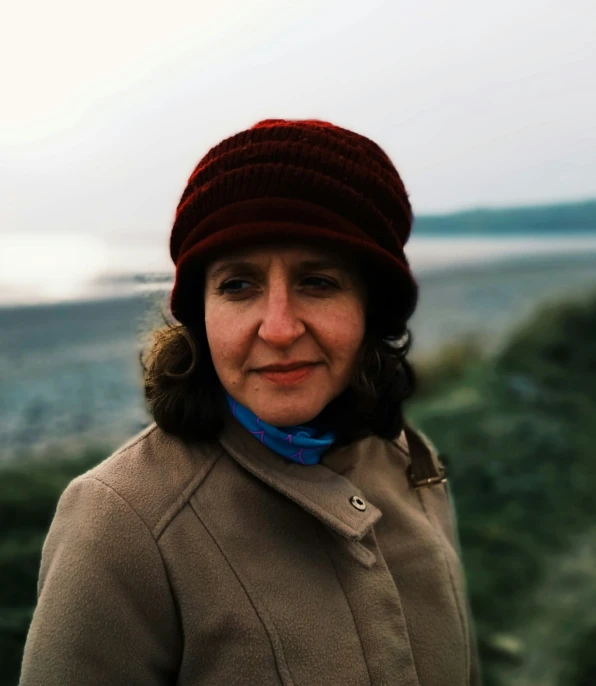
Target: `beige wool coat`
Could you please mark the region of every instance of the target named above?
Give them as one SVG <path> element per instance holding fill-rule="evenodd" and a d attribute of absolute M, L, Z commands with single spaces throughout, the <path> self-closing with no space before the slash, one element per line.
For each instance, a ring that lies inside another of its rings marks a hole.
<path fill-rule="evenodd" d="M 244 686 L 465 686 L 479 682 L 450 502 L 433 449 L 410 428 L 394 441 L 368 438 L 347 447 L 331 449 L 317 466 L 298 465 L 270 451 L 231 417 L 218 442 L 191 445 L 167 435 L 154 424 L 97 467 L 72 481 L 62 496 L 44 546 L 39 581 L 39 598 L 26 643 L 20 685 L 25 686 Z"/>

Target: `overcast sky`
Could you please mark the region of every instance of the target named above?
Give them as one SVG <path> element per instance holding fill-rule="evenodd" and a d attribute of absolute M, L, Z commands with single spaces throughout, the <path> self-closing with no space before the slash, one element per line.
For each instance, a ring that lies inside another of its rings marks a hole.
<path fill-rule="evenodd" d="M 0 231 L 15 234 L 44 231 L 108 235 L 141 234 L 156 240 L 167 235 L 178 198 L 194 165 L 213 144 L 264 117 L 323 118 L 370 136 L 389 153 L 404 179 L 417 214 L 480 206 L 499 206 L 592 197 L 596 195 L 596 3 L 592 0 L 391 0 L 297 0 L 222 0 L 212 2 L 105 0 L 93 3 L 76 0 L 21 0 L 4 5 L 0 35 L 2 105 L 0 109 Z"/>

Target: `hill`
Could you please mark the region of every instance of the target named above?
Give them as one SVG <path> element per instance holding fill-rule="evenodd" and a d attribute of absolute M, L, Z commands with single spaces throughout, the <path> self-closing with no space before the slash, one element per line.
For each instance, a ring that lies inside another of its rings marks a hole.
<path fill-rule="evenodd" d="M 524 234 L 532 235 L 557 234 L 564 235 L 570 233 L 596 232 L 596 199 L 588 201 L 547 205 L 497 209 L 474 209 L 450 214 L 432 215 L 422 215 L 415 218 L 413 233 L 418 236 L 447 235 L 501 235 Z"/>

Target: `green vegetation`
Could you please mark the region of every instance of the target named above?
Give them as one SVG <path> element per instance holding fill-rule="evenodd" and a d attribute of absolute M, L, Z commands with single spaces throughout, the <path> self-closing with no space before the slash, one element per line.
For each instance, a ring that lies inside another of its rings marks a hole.
<path fill-rule="evenodd" d="M 473 235 L 538 234 L 542 236 L 549 233 L 561 235 L 570 233 L 596 231 L 596 200 L 551 205 L 498 209 L 477 209 L 448 214 L 418 216 L 415 221 L 414 235 Z"/>
<path fill-rule="evenodd" d="M 457 509 L 461 541 L 487 686 L 581 686 L 596 683 L 593 639 L 596 634 L 596 501 L 593 496 L 596 485 L 594 462 L 596 439 L 596 294 L 583 302 L 561 303 L 542 308 L 529 323 L 517 332 L 500 353 L 481 363 L 472 356 L 470 364 L 434 395 L 423 397 L 410 407 L 410 419 L 431 437 L 446 460 Z"/>
<path fill-rule="evenodd" d="M 105 457 L 105 451 L 90 450 L 78 459 L 67 459 L 53 455 L 47 455 L 46 459 L 12 467 L 1 467 L 0 476 L 0 686 L 14 686 L 17 682 L 23 645 L 36 600 L 36 590 L 42 544 L 52 519 L 59 496 L 72 478 L 85 471 Z"/>
<path fill-rule="evenodd" d="M 594 466 L 596 439 L 596 294 L 582 302 L 559 303 L 541 309 L 499 352 L 487 358 L 472 341 L 445 349 L 440 356 L 420 368 L 421 388 L 416 400 L 409 407 L 409 419 L 429 435 L 445 457 L 458 514 L 459 529 L 482 660 L 486 686 L 585 686 L 596 683 L 596 664 L 593 647 L 596 636 L 596 510 L 596 470 Z M 101 459 L 107 451 L 90 451 L 79 460 L 48 459 L 3 469 L 0 478 L 0 654 L 3 658 L 0 685 L 16 684 L 23 643 L 34 603 L 41 545 L 61 491 L 71 478 Z"/>

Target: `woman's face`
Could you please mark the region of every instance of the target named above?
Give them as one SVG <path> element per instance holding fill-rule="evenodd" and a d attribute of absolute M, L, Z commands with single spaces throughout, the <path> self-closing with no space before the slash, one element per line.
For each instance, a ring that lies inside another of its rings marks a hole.
<path fill-rule="evenodd" d="M 319 414 L 328 403 L 344 391 L 353 372 L 365 329 L 365 287 L 356 269 L 332 253 L 305 246 L 267 246 L 237 251 L 214 261 L 207 266 L 205 288 L 205 318 L 206 332 L 215 369 L 225 390 L 264 421 L 275 426 L 286 426 L 308 422 Z"/>

